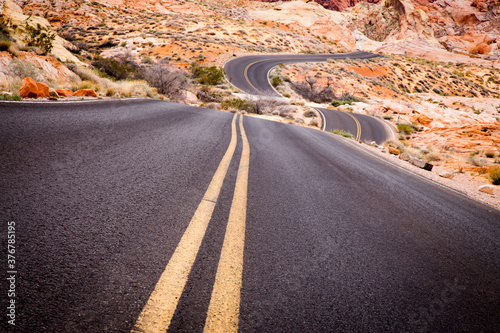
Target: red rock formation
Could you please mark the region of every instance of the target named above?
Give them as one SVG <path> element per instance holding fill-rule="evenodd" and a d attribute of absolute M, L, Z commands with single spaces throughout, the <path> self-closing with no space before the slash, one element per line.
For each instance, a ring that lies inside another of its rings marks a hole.
<path fill-rule="evenodd" d="M 28 78 L 23 79 L 22 84 L 20 90 L 20 96 L 24 98 L 31 98 L 48 97 L 50 96 L 49 91 L 49 87 L 47 84 L 40 82 L 36 82 L 30 77 L 26 77 Z"/>
<path fill-rule="evenodd" d="M 68 97 L 73 96 L 73 92 L 71 90 L 67 89 L 59 89 L 61 90 L 56 90 L 56 92 L 57 92 L 59 96 L 64 97 Z"/>
<path fill-rule="evenodd" d="M 316 2 L 320 4 L 327 9 L 338 11 L 342 11 L 350 7 L 354 6 L 358 3 L 360 2 L 377 3 L 381 1 L 379 0 L 313 0 Z"/>
<path fill-rule="evenodd" d="M 82 96 L 97 97 L 97 96 L 96 92 L 92 89 L 81 89 L 74 92 L 73 96 L 77 96 L 81 97 Z"/>
<path fill-rule="evenodd" d="M 500 6 L 500 0 L 473 0 L 472 5 L 474 7 L 478 8 L 479 11 L 483 12 L 487 12 L 487 11 L 492 9 L 495 6 Z"/>
<path fill-rule="evenodd" d="M 49 86 L 46 84 L 42 82 L 38 82 L 36 83 L 38 90 L 38 97 L 44 98 L 45 97 L 50 97 Z"/>
<path fill-rule="evenodd" d="M 321 5 L 327 9 L 338 11 L 342 11 L 350 7 L 354 6 L 358 3 L 360 2 L 377 3 L 381 1 L 382 0 L 313 0 L 316 2 Z M 284 1 L 282 0 L 257 0 L 255 1 L 266 2 L 273 2 Z M 416 0 L 419 1 L 429 2 L 430 1 L 424 0 Z M 283 0 L 286 1 L 292 1 L 290 0 Z M 431 2 L 434 0 L 430 0 Z"/>
<path fill-rule="evenodd" d="M 23 79 L 22 84 L 20 90 L 20 96 L 23 98 L 38 98 L 38 88 L 35 81 L 30 77 L 26 77 L 28 78 Z"/>

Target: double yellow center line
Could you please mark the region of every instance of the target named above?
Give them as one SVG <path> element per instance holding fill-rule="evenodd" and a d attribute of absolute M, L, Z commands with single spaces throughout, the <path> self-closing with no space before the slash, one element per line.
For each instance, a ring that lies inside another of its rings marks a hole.
<path fill-rule="evenodd" d="M 230 143 L 215 173 L 203 198 L 193 216 L 178 245 L 136 322 L 132 332 L 167 332 L 199 250 L 208 226 L 237 144 L 236 125 L 236 114 L 231 123 L 232 136 Z M 243 256 L 245 233 L 247 193 L 250 148 L 243 126 L 243 116 L 240 116 L 239 126 L 243 142 L 242 154 L 239 166 L 231 209 L 211 299 L 207 315 L 204 332 L 237 332 L 243 267 Z"/>
<path fill-rule="evenodd" d="M 357 132 L 355 139 L 357 141 L 359 141 L 361 136 L 361 126 L 357 118 L 352 115 L 349 113 L 347 113 L 354 121 L 356 125 L 356 134 Z"/>

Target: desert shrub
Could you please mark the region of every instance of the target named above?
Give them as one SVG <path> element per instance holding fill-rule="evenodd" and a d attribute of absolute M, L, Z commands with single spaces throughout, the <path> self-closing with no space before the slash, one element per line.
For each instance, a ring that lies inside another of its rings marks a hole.
<path fill-rule="evenodd" d="M 40 53 L 44 55 L 48 54 L 52 50 L 54 41 L 56 37 L 56 34 L 52 32 L 48 29 L 38 24 L 34 27 L 29 24 L 28 20 L 26 20 L 25 25 L 25 41 L 28 46 L 36 47 L 40 49 Z"/>
<path fill-rule="evenodd" d="M 87 51 L 92 47 L 89 45 L 84 41 L 78 41 L 72 44 L 75 45 L 77 49 L 77 51 L 75 52 L 80 53 L 83 49 L 83 51 Z"/>
<path fill-rule="evenodd" d="M 425 159 L 429 162 L 434 161 L 440 161 L 441 159 L 441 157 L 439 153 L 437 152 L 431 152 L 425 155 Z"/>
<path fill-rule="evenodd" d="M 309 110 L 305 112 L 304 112 L 303 116 L 308 118 L 311 117 L 316 117 L 316 112 L 312 111 L 314 110 Z"/>
<path fill-rule="evenodd" d="M 221 94 L 217 92 L 212 90 L 210 87 L 204 86 L 197 92 L 197 98 L 202 101 L 205 102 L 211 102 L 218 103 L 222 102 L 222 98 Z"/>
<path fill-rule="evenodd" d="M 147 64 L 153 64 L 154 62 L 152 58 L 148 56 L 144 56 L 141 60 L 142 63 Z"/>
<path fill-rule="evenodd" d="M 478 167 L 483 167 L 487 164 L 487 160 L 484 158 L 480 158 L 473 156 L 469 156 L 468 161 L 471 164 Z"/>
<path fill-rule="evenodd" d="M 108 75 L 115 78 L 119 80 L 130 79 L 141 79 L 142 75 L 139 70 L 138 66 L 135 66 L 132 64 L 124 61 L 120 61 L 112 58 L 104 58 L 97 55 L 92 63 L 92 65 Z"/>
<path fill-rule="evenodd" d="M 119 93 L 121 97 L 130 97 L 134 96 L 149 97 L 154 97 L 154 93 L 153 91 L 146 81 L 142 80 L 136 80 L 132 81 L 128 80 L 126 81 L 114 82 L 114 89 Z"/>
<path fill-rule="evenodd" d="M 309 125 L 316 127 L 319 127 L 319 123 L 315 120 L 311 120 L 313 121 L 310 121 Z"/>
<path fill-rule="evenodd" d="M 109 97 L 114 96 L 115 94 L 115 89 L 111 88 L 107 88 L 107 89 L 105 93 L 106 96 Z"/>
<path fill-rule="evenodd" d="M 263 99 L 258 99 L 254 104 L 256 109 L 256 113 L 259 114 L 272 114 L 274 111 L 284 109 L 282 108 L 290 107 L 289 103 L 287 102 L 278 101 L 274 99 L 262 98 Z"/>
<path fill-rule="evenodd" d="M 8 51 L 12 44 L 12 42 L 8 40 L 0 40 L 0 51 Z"/>
<path fill-rule="evenodd" d="M 351 133 L 350 132 L 338 129 L 333 129 L 335 130 L 331 130 L 330 132 L 337 135 L 340 135 L 347 138 L 354 139 L 354 135 Z"/>
<path fill-rule="evenodd" d="M 227 110 L 231 108 L 237 109 L 243 111 L 245 111 L 249 113 L 257 113 L 257 109 L 254 103 L 250 101 L 238 98 L 231 98 L 225 100 L 221 103 L 221 107 L 223 110 Z"/>
<path fill-rule="evenodd" d="M 224 79 L 224 73 L 225 75 L 224 69 L 216 66 L 207 67 L 196 64 L 191 64 L 191 70 L 196 81 L 202 84 L 212 85 L 216 85 L 222 83 Z"/>
<path fill-rule="evenodd" d="M 334 99 L 330 104 L 335 107 L 338 107 L 342 105 L 352 105 L 354 101 L 355 102 L 359 102 L 363 101 L 349 94 L 345 93 L 338 99 Z"/>
<path fill-rule="evenodd" d="M 399 132 L 404 134 L 409 135 L 413 133 L 414 129 L 411 125 L 407 124 L 398 124 L 397 127 Z"/>
<path fill-rule="evenodd" d="M 271 81 L 272 86 L 276 88 L 277 87 L 283 83 L 283 80 L 279 77 L 273 77 Z"/>
<path fill-rule="evenodd" d="M 485 152 L 485 156 L 488 158 L 494 158 L 495 156 L 495 152 L 491 150 Z"/>
<path fill-rule="evenodd" d="M 11 76 L 22 78 L 30 77 L 37 81 L 39 81 L 43 78 L 38 67 L 31 63 L 23 61 L 17 59 L 13 59 L 7 68 L 7 73 Z"/>
<path fill-rule="evenodd" d="M 7 94 L 4 94 L 0 95 L 0 100 L 18 101 L 21 101 L 22 99 L 19 94 L 15 94 L 11 95 Z"/>
<path fill-rule="evenodd" d="M 178 97 L 182 90 L 186 90 L 191 84 L 184 71 L 167 64 L 155 64 L 148 69 L 145 73 L 144 77 L 147 82 L 153 87 L 157 88 L 159 93 L 166 95 L 172 98 Z"/>
<path fill-rule="evenodd" d="M 303 81 L 295 82 L 291 83 L 291 87 L 296 93 L 309 100 L 313 102 L 319 103 L 328 102 L 336 98 L 336 96 L 332 86 L 333 82 L 332 80 L 328 80 L 326 86 L 320 86 L 317 82 L 315 78 L 309 75 Z"/>
<path fill-rule="evenodd" d="M 492 166 L 489 170 L 489 176 L 492 184 L 495 185 L 500 185 L 500 166 Z"/>
<path fill-rule="evenodd" d="M 401 142 L 396 140 L 388 140 L 382 143 L 382 145 L 386 147 L 391 147 L 396 149 L 400 151 L 401 152 L 405 152 L 407 149 L 405 145 Z"/>

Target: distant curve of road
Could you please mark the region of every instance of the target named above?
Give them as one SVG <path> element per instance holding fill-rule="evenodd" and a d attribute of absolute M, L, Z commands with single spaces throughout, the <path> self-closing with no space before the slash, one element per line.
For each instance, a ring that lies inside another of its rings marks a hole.
<path fill-rule="evenodd" d="M 367 153 L 357 143 L 322 131 L 223 112 L 154 100 L 110 101 L 83 103 L 0 103 L 0 218 L 3 230 L 0 234 L 0 251 L 5 259 L 0 276 L 0 332 L 226 332 L 230 331 L 253 332 L 499 332 L 500 328 L 500 212 Z M 206 324 L 210 314 L 216 319 L 230 318 L 232 330 L 209 330 Z M 15 327 L 8 323 L 7 308 L 14 301 Z M 7 268 L 8 245 L 16 247 L 11 269 Z M 8 225 L 14 226 L 15 244 L 7 236 Z M 158 322 L 162 327 L 156 330 L 150 327 Z M 7 296 L 13 287 L 16 295 Z M 225 292 L 232 294 L 227 303 Z"/>
<path fill-rule="evenodd" d="M 283 97 L 276 92 L 270 84 L 268 79 L 268 75 L 271 69 L 282 63 L 319 62 L 323 62 L 329 59 L 367 59 L 381 56 L 374 54 L 360 51 L 351 53 L 314 55 L 282 54 L 276 55 L 264 55 L 246 56 L 233 59 L 225 63 L 226 76 L 231 83 L 248 94 L 271 97 Z M 316 109 L 323 114 L 324 129 L 327 131 L 338 129 L 348 131 L 353 134 L 356 139 L 364 141 L 374 141 L 380 144 L 388 139 L 392 139 L 394 136 L 392 129 L 380 120 L 372 117 L 354 113 L 346 113 L 341 111 L 321 108 Z"/>

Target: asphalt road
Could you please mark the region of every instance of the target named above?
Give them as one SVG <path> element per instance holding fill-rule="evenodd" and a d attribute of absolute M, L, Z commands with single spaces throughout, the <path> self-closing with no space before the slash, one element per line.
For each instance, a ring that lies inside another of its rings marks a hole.
<path fill-rule="evenodd" d="M 174 308 L 167 332 L 201 332 L 218 299 L 216 290 L 238 295 L 236 325 L 241 332 L 500 332 L 500 212 L 383 161 L 363 151 L 356 142 L 323 132 L 249 117 L 234 119 L 233 114 L 158 101 L 116 101 L 75 104 L 0 104 L 0 159 L 1 187 L 0 214 L 2 222 L 1 249 L 5 259 L 7 251 L 7 222 L 15 221 L 15 297 L 7 296 L 10 285 L 4 259 L 1 282 L 1 332 L 127 332 L 136 329 L 150 298 L 162 287 L 162 279 L 178 275 L 164 274 L 180 254 L 179 266 L 187 263 L 194 235 L 203 228 L 189 229 L 210 211 L 200 206 L 214 207 L 208 224 Z M 13 298 L 16 306 L 15 328 L 7 323 L 7 306 Z M 215 320 L 232 310 L 215 306 Z M 164 313 L 152 311 L 154 320 L 164 321 Z M 220 186 L 220 194 L 214 197 L 210 189 Z M 218 171 L 227 160 L 227 173 Z M 169 286 L 164 295 L 171 297 Z M 180 246 L 187 238 L 188 247 Z M 234 142 L 234 156 L 229 153 Z"/>
<path fill-rule="evenodd" d="M 282 97 L 272 87 L 269 82 L 267 75 L 269 71 L 280 63 L 320 62 L 324 62 L 330 59 L 367 59 L 381 56 L 375 54 L 361 51 L 351 53 L 315 55 L 293 54 L 261 55 L 249 56 L 234 58 L 224 64 L 224 68 L 226 72 L 226 76 L 230 82 L 240 89 L 251 95 L 260 95 Z"/>
<path fill-rule="evenodd" d="M 253 95 L 272 97 L 283 97 L 277 93 L 269 83 L 268 77 L 269 71 L 280 63 L 323 62 L 329 59 L 367 59 L 381 56 L 366 52 L 354 52 L 352 53 L 316 55 L 303 55 L 291 54 L 246 56 L 233 59 L 225 63 L 226 76 L 231 83 L 246 93 Z M 321 109 L 320 107 L 319 111 L 323 113 L 324 129 L 328 131 L 335 129 L 340 129 L 351 132 L 356 139 L 366 141 L 374 141 L 379 144 L 389 139 L 393 139 L 393 130 L 384 124 L 382 120 L 376 118 L 354 113 L 347 113 L 337 110 Z"/>
<path fill-rule="evenodd" d="M 396 139 L 394 132 L 389 126 L 388 124 L 384 124 L 383 121 L 373 117 L 352 112 L 345 112 L 333 109 L 317 108 L 317 110 L 321 112 L 324 119 L 324 130 L 327 131 L 338 129 L 350 132 L 357 141 L 369 142 L 374 141 L 378 144 L 380 144 L 389 139 Z"/>

